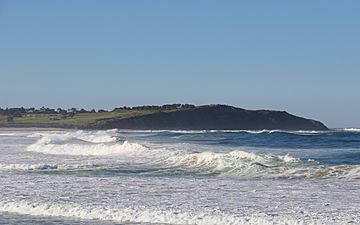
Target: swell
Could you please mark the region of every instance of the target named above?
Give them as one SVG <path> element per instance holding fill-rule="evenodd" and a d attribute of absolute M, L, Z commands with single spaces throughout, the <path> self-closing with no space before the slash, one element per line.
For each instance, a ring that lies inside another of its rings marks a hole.
<path fill-rule="evenodd" d="M 285 179 L 304 178 L 327 178 L 331 177 L 360 179 L 360 165 L 340 165 L 334 166 L 322 165 L 312 160 L 304 160 L 292 157 L 288 155 L 276 155 L 255 153 L 246 151 L 238 150 L 223 152 L 215 152 L 212 146 L 202 147 L 201 152 L 196 152 L 200 145 L 190 144 L 174 144 L 171 149 L 169 145 L 148 147 L 142 144 L 125 141 L 117 141 L 116 131 L 105 132 L 102 133 L 92 134 L 89 135 L 85 132 L 73 132 L 62 134 L 41 135 L 37 142 L 27 147 L 27 151 L 31 151 L 44 154 L 63 155 L 86 156 L 93 156 L 109 158 L 109 162 L 101 165 L 50 165 L 46 164 L 34 165 L 24 165 L 20 164 L 6 165 L 0 165 L 0 170 L 47 171 L 61 171 L 95 173 L 111 173 L 115 175 L 123 173 L 137 173 L 159 175 L 179 174 L 194 175 L 220 176 L 238 178 L 281 178 Z"/>
<path fill-rule="evenodd" d="M 316 178 L 343 178 L 360 179 L 360 166 L 350 165 L 328 166 L 289 167 L 270 167 L 263 164 L 254 162 L 254 163 L 246 168 L 246 165 L 242 168 L 236 167 L 215 168 L 202 165 L 194 166 L 180 166 L 172 167 L 168 165 L 160 166 L 139 167 L 115 165 L 74 165 L 34 164 L 0 164 L 0 171 L 10 171 L 14 172 L 19 171 L 35 172 L 57 174 L 57 173 L 66 174 L 82 174 L 103 175 L 105 174 L 115 176 L 125 174 L 138 174 L 160 176 L 175 175 L 208 176 L 215 176 L 237 178 L 257 178 L 280 179 L 293 179 Z"/>

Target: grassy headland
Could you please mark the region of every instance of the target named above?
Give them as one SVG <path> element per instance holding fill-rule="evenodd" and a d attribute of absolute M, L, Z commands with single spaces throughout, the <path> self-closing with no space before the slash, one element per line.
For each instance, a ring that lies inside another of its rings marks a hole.
<path fill-rule="evenodd" d="M 72 108 L 67 110 L 59 108 L 57 110 L 43 107 L 39 109 L 31 108 L 8 108 L 4 109 L 0 108 L 0 127 L 48 127 L 71 128 L 80 128 L 84 129 L 89 128 L 101 121 L 112 119 L 122 119 L 150 114 L 160 112 L 167 112 L 190 109 L 196 107 L 188 104 L 171 104 L 173 105 L 153 106 L 121 107 L 110 111 L 104 110 L 88 110 Z"/>
<path fill-rule="evenodd" d="M 110 111 L 102 110 L 95 111 L 95 110 L 88 111 L 83 109 L 79 110 L 74 108 L 68 110 L 64 110 L 60 108 L 56 110 L 47 108 L 36 109 L 32 108 L 27 109 L 23 108 L 0 109 L 0 127 L 40 127 L 63 128 L 96 129 L 111 129 L 116 128 L 120 129 L 161 130 L 259 130 L 266 129 L 270 130 L 274 129 L 291 130 L 327 130 L 328 128 L 321 122 L 292 115 L 284 111 L 262 110 L 248 110 L 225 105 L 211 105 L 197 106 L 186 104 L 171 104 L 173 105 L 126 107 L 116 108 Z"/>

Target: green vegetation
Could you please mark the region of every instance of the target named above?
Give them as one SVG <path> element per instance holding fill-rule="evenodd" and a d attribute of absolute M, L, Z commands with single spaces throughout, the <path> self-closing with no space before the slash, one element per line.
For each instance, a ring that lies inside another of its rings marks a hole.
<path fill-rule="evenodd" d="M 67 110 L 59 108 L 57 110 L 43 107 L 39 109 L 29 108 L 8 108 L 4 109 L 0 108 L 0 127 L 40 127 L 63 128 L 94 129 L 115 129 L 166 130 L 240 130 L 261 130 L 266 129 L 271 130 L 275 129 L 290 130 L 329 130 L 326 126 L 320 122 L 299 117 L 290 114 L 284 111 L 258 110 L 248 110 L 226 105 L 208 105 L 198 106 L 178 104 L 171 104 L 173 105 L 126 107 L 116 108 L 112 111 L 98 110 L 99 111 L 72 108 Z"/>
<path fill-rule="evenodd" d="M 4 109 L 0 108 L 0 127 L 52 127 L 75 128 L 86 128 L 102 120 L 127 118 L 137 116 L 145 115 L 161 111 L 167 111 L 167 112 L 187 109 L 196 107 L 192 105 L 172 104 L 173 105 L 153 106 L 148 106 L 126 107 L 116 108 L 111 111 L 107 111 L 101 109 L 97 111 L 93 110 L 88 111 L 83 109 L 80 110 L 73 108 L 66 110 L 59 108 L 57 110 L 43 107 L 39 109 L 31 108 L 8 108 Z"/>

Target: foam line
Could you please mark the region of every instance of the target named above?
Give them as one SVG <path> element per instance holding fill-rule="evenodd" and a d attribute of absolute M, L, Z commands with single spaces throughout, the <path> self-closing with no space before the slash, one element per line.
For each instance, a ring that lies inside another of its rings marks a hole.
<path fill-rule="evenodd" d="M 0 211 L 5 212 L 31 215 L 35 216 L 58 217 L 72 217 L 89 220 L 97 219 L 101 220 L 136 223 L 145 223 L 178 224 L 215 225 L 221 224 L 224 225 L 236 224 L 251 225 L 267 225 L 274 224 L 283 225 L 304 224 L 304 221 L 298 221 L 292 218 L 278 216 L 278 217 L 264 215 L 242 216 L 227 214 L 215 211 L 197 212 L 190 212 L 178 211 L 170 209 L 166 210 L 142 208 L 110 208 L 104 207 L 86 206 L 72 203 L 64 204 L 56 204 L 29 202 L 24 201 L 14 202 L 9 201 L 9 202 L 0 201 Z M 331 219 L 322 218 L 320 221 L 308 219 L 305 224 L 330 224 L 332 223 Z"/>

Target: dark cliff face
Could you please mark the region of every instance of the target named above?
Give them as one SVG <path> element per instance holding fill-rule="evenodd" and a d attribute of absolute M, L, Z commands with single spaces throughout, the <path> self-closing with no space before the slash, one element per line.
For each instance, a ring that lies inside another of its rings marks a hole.
<path fill-rule="evenodd" d="M 259 130 L 266 129 L 270 130 L 274 129 L 291 130 L 327 130 L 328 128 L 320 122 L 295 116 L 283 111 L 257 110 L 248 110 L 222 105 L 216 105 L 212 106 L 202 106 L 192 109 L 175 111 L 173 112 L 159 112 L 147 115 L 133 117 L 129 118 L 121 119 L 104 120 L 95 125 L 97 128 L 108 129 L 116 128 L 121 129 L 137 129 L 166 130 L 224 130 Z"/>

